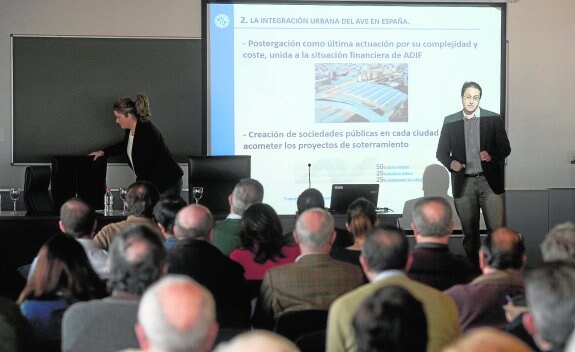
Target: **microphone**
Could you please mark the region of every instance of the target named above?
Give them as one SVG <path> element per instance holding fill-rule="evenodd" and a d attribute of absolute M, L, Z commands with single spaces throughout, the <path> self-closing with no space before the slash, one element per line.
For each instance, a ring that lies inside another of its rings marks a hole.
<path fill-rule="evenodd" d="M 311 163 L 308 163 L 308 188 L 311 188 Z"/>

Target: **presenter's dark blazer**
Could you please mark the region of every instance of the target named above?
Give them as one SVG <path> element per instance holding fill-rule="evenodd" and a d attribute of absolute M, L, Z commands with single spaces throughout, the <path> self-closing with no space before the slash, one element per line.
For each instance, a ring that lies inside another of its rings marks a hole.
<path fill-rule="evenodd" d="M 499 194 L 504 193 L 504 160 L 510 154 L 511 150 L 509 142 L 501 116 L 488 110 L 480 109 L 480 150 L 488 152 L 491 156 L 492 160 L 489 162 L 482 162 L 483 171 L 487 181 L 494 193 Z M 460 111 L 449 116 L 445 117 L 437 149 L 436 156 L 439 161 L 450 171 L 452 175 L 451 179 L 453 196 L 457 198 L 461 196 L 465 169 L 455 173 L 451 168 L 451 161 L 456 160 L 462 163 L 466 163 L 465 135 L 464 128 L 463 112 Z"/>
<path fill-rule="evenodd" d="M 182 170 L 169 151 L 159 130 L 150 121 L 146 122 L 137 121 L 132 149 L 132 154 L 133 166 L 127 155 L 127 148 L 130 130 L 126 129 L 124 138 L 122 141 L 103 150 L 106 156 L 118 155 L 123 154 L 136 175 L 138 181 L 146 180 L 153 184 L 162 192 L 176 184 L 183 174 Z"/>

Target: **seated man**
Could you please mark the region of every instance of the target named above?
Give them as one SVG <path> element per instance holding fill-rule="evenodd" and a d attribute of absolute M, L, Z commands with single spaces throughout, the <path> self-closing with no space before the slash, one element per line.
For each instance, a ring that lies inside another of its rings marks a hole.
<path fill-rule="evenodd" d="M 134 326 L 137 320 L 137 312 L 140 299 L 145 290 L 166 272 L 166 251 L 159 237 L 145 225 L 134 225 L 116 236 L 110 250 L 110 277 L 107 283 L 112 291 L 111 296 L 103 299 L 76 303 L 69 307 L 64 314 L 62 325 L 62 351 L 80 351 L 87 352 L 116 351 L 127 348 L 137 346 L 138 342 L 134 330 Z"/>
<path fill-rule="evenodd" d="M 296 217 L 298 217 L 305 211 L 312 208 L 325 208 L 325 203 L 324 198 L 321 192 L 314 188 L 308 188 L 299 195 L 297 199 L 297 206 Z M 332 249 L 336 247 L 340 247 L 344 248 L 354 244 L 354 238 L 352 234 L 345 229 L 335 227 L 336 237 L 332 245 Z M 293 240 L 293 232 L 285 235 Z"/>
<path fill-rule="evenodd" d="M 159 198 L 159 192 L 154 185 L 146 181 L 137 181 L 128 187 L 126 198 L 126 204 L 128 215 L 127 219 L 116 223 L 112 223 L 105 226 L 95 235 L 94 239 L 98 247 L 108 250 L 114 238 L 123 230 L 133 224 L 141 224 L 147 226 L 162 239 L 162 234 L 153 219 L 153 209 Z"/>
<path fill-rule="evenodd" d="M 293 233 L 295 241 L 299 246 L 301 254 L 294 263 L 270 269 L 265 273 L 253 317 L 253 326 L 272 329 L 276 320 L 283 312 L 312 309 L 317 310 L 327 310 L 332 302 L 341 295 L 363 284 L 363 276 L 361 270 L 355 265 L 333 259 L 329 255 L 335 236 L 333 217 L 325 210 L 320 208 L 312 208 L 302 213 L 298 219 Z"/>
<path fill-rule="evenodd" d="M 65 202 L 60 209 L 60 217 L 59 226 L 61 231 L 66 234 L 73 236 L 83 247 L 95 271 L 103 278 L 107 278 L 109 274 L 108 259 L 108 253 L 104 250 L 97 247 L 92 237 L 94 233 L 97 223 L 95 213 L 91 207 L 80 199 L 75 198 Z"/>
<path fill-rule="evenodd" d="M 422 304 L 407 291 L 402 286 L 383 286 L 371 296 L 364 300 L 354 317 L 353 326 L 359 351 L 399 351 L 422 352 L 427 350 L 427 321 Z"/>
<path fill-rule="evenodd" d="M 404 273 L 408 260 L 409 245 L 406 237 L 398 228 L 376 226 L 368 235 L 365 241 L 360 260 L 364 271 L 370 282 L 340 297 L 331 305 L 328 316 L 327 345 L 326 352 L 357 351 L 357 342 L 354 335 L 352 325 L 353 318 L 361 303 L 379 289 L 386 286 L 394 285 L 402 287 L 423 304 L 428 326 L 428 346 L 427 351 L 437 352 L 457 338 L 460 332 L 457 310 L 453 300 L 438 290 L 410 279 Z"/>
<path fill-rule="evenodd" d="M 135 329 L 142 351 L 177 351 L 210 352 L 218 331 L 215 315 L 215 302 L 210 292 L 187 276 L 167 275 L 149 288 L 143 296 L 138 311 L 138 322 Z"/>
<path fill-rule="evenodd" d="M 465 331 L 476 327 L 489 326 L 501 329 L 505 328 L 507 321 L 503 307 L 507 302 L 507 297 L 513 297 L 517 300 L 524 301 L 524 285 L 522 277 L 522 269 L 525 262 L 525 247 L 519 234 L 506 228 L 501 228 L 486 237 L 480 253 L 480 263 L 483 273 L 469 284 L 463 285 L 456 285 L 444 292 L 453 298 L 458 308 L 461 328 Z"/>
<path fill-rule="evenodd" d="M 165 243 L 166 248 L 169 249 L 177 242 L 173 231 L 176 215 L 181 209 L 187 205 L 187 204 L 181 197 L 169 196 L 158 201 L 154 207 L 153 212 L 153 217 L 162 233 Z"/>
<path fill-rule="evenodd" d="M 244 270 L 242 266 L 225 255 L 211 244 L 213 232 L 213 218 L 211 212 L 204 205 L 193 204 L 185 207 L 177 213 L 174 230 L 178 242 L 168 251 L 169 273 L 187 275 L 208 289 L 214 297 L 216 303 L 217 319 L 221 327 L 229 327 L 248 328 L 251 309 L 247 285 L 244 276 Z"/>
<path fill-rule="evenodd" d="M 532 324 L 529 328 L 533 333 L 534 339 L 541 350 L 557 352 L 564 351 L 570 336 L 575 326 L 575 284 L 575 264 L 568 262 L 555 261 L 545 263 L 529 272 L 525 279 L 527 303 L 532 319 Z"/>
<path fill-rule="evenodd" d="M 451 253 L 448 246 L 449 238 L 453 229 L 452 211 L 448 202 L 443 197 L 424 197 L 417 201 L 414 207 L 413 214 L 412 229 L 415 237 L 416 245 L 411 254 L 412 261 L 407 271 L 408 276 L 412 279 L 423 283 L 440 290 L 445 290 L 456 284 L 467 283 L 479 274 L 468 259 Z"/>
<path fill-rule="evenodd" d="M 244 178 L 239 181 L 234 188 L 228 199 L 230 208 L 230 213 L 225 220 L 218 221 L 214 227 L 213 241 L 213 245 L 221 251 L 227 256 L 234 250 L 240 247 L 241 242 L 240 237 L 240 221 L 244 212 L 250 205 L 263 202 L 264 192 L 263 186 L 257 180 L 249 178 Z"/>

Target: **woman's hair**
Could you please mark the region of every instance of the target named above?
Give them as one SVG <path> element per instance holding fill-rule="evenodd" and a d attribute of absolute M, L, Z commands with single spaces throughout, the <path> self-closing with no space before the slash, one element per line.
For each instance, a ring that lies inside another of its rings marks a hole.
<path fill-rule="evenodd" d="M 262 203 L 254 204 L 247 208 L 242 217 L 240 235 L 242 247 L 255 253 L 254 261 L 261 264 L 269 260 L 274 260 L 279 257 L 285 257 L 282 252 L 282 249 L 287 243 L 283 235 L 281 222 L 276 212 L 270 205 Z"/>
<path fill-rule="evenodd" d="M 347 224 L 351 233 L 355 236 L 365 235 L 368 231 L 372 229 L 377 220 L 376 206 L 366 198 L 360 197 L 350 204 L 347 213 Z"/>
<path fill-rule="evenodd" d="M 149 101 L 148 97 L 143 94 L 138 94 L 132 97 L 121 97 L 117 99 L 113 106 L 113 110 L 119 113 L 126 115 L 130 113 L 134 115 L 140 122 L 147 122 L 151 118 L 151 114 Z"/>
<path fill-rule="evenodd" d="M 355 315 L 352 324 L 358 346 L 358 352 L 400 352 L 404 351 L 415 352 L 426 352 L 428 338 L 427 331 L 427 321 L 422 304 L 405 289 L 399 286 L 392 285 L 383 287 L 364 300 Z"/>
<path fill-rule="evenodd" d="M 41 247 L 38 253 L 36 265 L 32 276 L 18 298 L 18 304 L 29 298 L 48 298 L 61 296 L 65 298 L 71 303 L 104 297 L 107 293 L 105 286 L 93 269 L 81 244 L 71 236 L 58 234 L 52 237 Z"/>

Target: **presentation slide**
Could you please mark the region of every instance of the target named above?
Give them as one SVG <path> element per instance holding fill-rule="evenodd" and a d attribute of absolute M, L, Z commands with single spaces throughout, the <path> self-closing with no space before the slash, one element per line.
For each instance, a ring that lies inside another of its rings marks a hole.
<path fill-rule="evenodd" d="M 378 206 L 400 214 L 407 200 L 423 196 L 422 172 L 430 165 L 439 163 L 434 156 L 444 117 L 462 109 L 461 86 L 466 81 L 475 81 L 484 88 L 480 107 L 499 113 L 502 108 L 504 25 L 504 7 L 494 5 L 458 4 L 322 3 L 241 4 L 212 2 L 207 4 L 208 82 L 209 154 L 214 155 L 252 155 L 252 176 L 262 182 L 265 188 L 264 202 L 273 206 L 279 214 L 294 214 L 297 196 L 310 185 L 322 192 L 329 208 L 332 184 L 379 184 Z"/>

